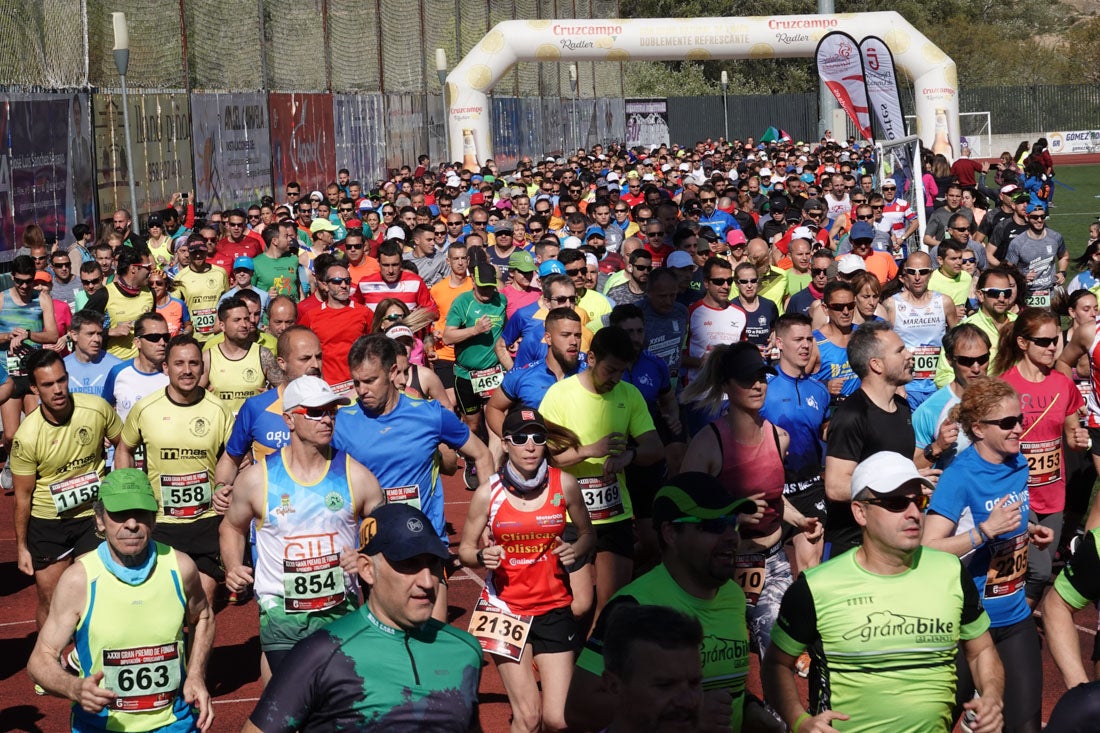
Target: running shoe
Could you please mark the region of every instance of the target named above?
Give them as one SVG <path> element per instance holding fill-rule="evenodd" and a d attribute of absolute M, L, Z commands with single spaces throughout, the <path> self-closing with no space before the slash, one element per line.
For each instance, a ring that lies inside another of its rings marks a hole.
<path fill-rule="evenodd" d="M 470 491 L 475 491 L 479 484 L 475 462 L 468 460 L 464 469 L 463 470 L 463 476 L 466 488 Z"/>
<path fill-rule="evenodd" d="M 10 464 L 6 464 L 2 471 L 0 471 L 0 486 L 4 491 L 9 492 L 13 490 L 13 479 Z"/>

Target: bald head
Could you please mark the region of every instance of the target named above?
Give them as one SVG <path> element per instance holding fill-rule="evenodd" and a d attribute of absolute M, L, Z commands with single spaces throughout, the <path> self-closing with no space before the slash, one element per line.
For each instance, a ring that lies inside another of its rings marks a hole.
<path fill-rule="evenodd" d="M 630 253 L 642 247 L 644 245 L 638 237 L 629 237 L 624 239 L 621 246 L 621 255 L 624 259 L 628 257 Z"/>

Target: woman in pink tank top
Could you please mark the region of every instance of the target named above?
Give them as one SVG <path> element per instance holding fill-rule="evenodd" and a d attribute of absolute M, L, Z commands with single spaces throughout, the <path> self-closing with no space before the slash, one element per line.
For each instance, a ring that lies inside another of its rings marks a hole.
<path fill-rule="evenodd" d="M 820 537 L 822 529 L 817 519 L 805 517 L 783 498 L 784 476 L 783 458 L 789 444 L 789 435 L 760 416 L 767 389 L 767 376 L 776 372 L 763 359 L 757 347 L 747 341 L 735 344 L 718 346 L 711 351 L 698 377 L 683 392 L 683 401 L 698 403 L 717 414 L 724 397 L 728 398 L 728 411 L 693 437 L 681 466 L 683 471 L 702 471 L 717 477 L 732 495 L 755 499 L 758 507 L 757 514 L 743 521 L 734 578 L 746 593 L 751 636 L 762 655 L 766 649 L 783 594 L 793 581 L 790 566 L 783 544 L 784 522 L 803 532 L 811 539 Z"/>

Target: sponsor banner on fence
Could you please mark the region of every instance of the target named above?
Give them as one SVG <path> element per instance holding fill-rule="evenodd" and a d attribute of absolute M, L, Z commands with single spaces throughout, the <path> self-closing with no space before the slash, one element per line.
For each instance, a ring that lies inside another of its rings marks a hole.
<path fill-rule="evenodd" d="M 271 149 L 276 200 L 283 201 L 286 183 L 293 181 L 300 183 L 304 197 L 314 190 L 323 190 L 332 179 L 336 170 L 335 161 L 333 107 L 332 94 L 269 93 L 268 97 L 271 135 Z"/>
<path fill-rule="evenodd" d="M 192 134 L 194 149 L 195 195 L 207 211 L 220 210 L 257 204 L 262 196 L 272 194 L 271 142 L 266 95 L 259 93 L 237 94 L 192 94 L 191 99 Z"/>
<path fill-rule="evenodd" d="M 189 97 L 186 93 L 129 93 L 128 98 L 133 154 L 133 161 L 127 159 L 121 94 L 97 93 L 92 96 L 94 113 L 93 117 L 96 158 L 96 177 L 100 218 L 107 221 L 116 209 L 130 209 L 129 174 L 133 172 L 139 217 L 165 208 L 174 193 L 190 191 L 194 186 L 191 157 L 191 133 Z"/>
<path fill-rule="evenodd" d="M 93 223 L 94 209 L 91 133 L 87 94 L 0 94 L 0 246 L 0 262 L 12 259 L 27 226 L 33 224 L 40 226 L 47 237 L 55 237 L 62 243 L 71 242 L 71 227 L 80 222 Z"/>
<path fill-rule="evenodd" d="M 861 41 L 862 70 L 866 80 L 866 90 L 884 139 L 888 141 L 905 137 L 905 125 L 894 60 L 890 50 L 884 41 L 875 36 L 868 36 Z M 911 154 L 906 146 L 897 151 L 898 160 L 905 179 L 910 179 L 912 175 Z"/>
<path fill-rule="evenodd" d="M 385 118 L 383 97 L 377 94 L 361 95 L 338 95 L 333 95 L 336 169 L 347 168 L 352 180 L 360 180 L 367 191 L 373 188 L 376 181 L 385 177 Z"/>
<path fill-rule="evenodd" d="M 625 139 L 628 147 L 644 146 L 649 147 L 670 143 L 667 101 L 662 99 L 627 99 L 624 104 L 625 112 Z"/>
<path fill-rule="evenodd" d="M 1055 154 L 1094 153 L 1100 152 L 1100 130 L 1080 130 L 1076 131 L 1061 131 L 1047 132 L 1046 136 L 1049 144 L 1049 153 Z"/>

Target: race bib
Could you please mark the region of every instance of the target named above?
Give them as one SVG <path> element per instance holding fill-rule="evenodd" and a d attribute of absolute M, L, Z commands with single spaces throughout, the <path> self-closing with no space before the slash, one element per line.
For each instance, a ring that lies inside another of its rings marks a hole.
<path fill-rule="evenodd" d="M 10 377 L 16 377 L 27 376 L 23 369 L 22 355 L 12 353 L 8 351 L 6 358 L 5 367 Z"/>
<path fill-rule="evenodd" d="M 625 513 L 625 509 L 622 499 L 620 488 L 616 478 L 590 477 L 577 479 L 592 521 L 605 520 Z"/>
<path fill-rule="evenodd" d="M 406 486 L 387 488 L 383 490 L 386 498 L 386 503 L 398 503 L 407 504 L 417 509 L 421 509 L 421 503 L 418 485 L 408 485 Z"/>
<path fill-rule="evenodd" d="M 1028 294 L 1025 298 L 1025 304 L 1029 307 L 1049 308 L 1051 300 L 1051 294 L 1049 290 L 1045 290 Z"/>
<path fill-rule="evenodd" d="M 70 511 L 80 506 L 92 503 L 98 496 L 100 480 L 98 473 L 93 472 L 50 484 L 49 489 L 56 510 L 59 515 Z"/>
<path fill-rule="evenodd" d="M 940 347 L 934 346 L 920 346 L 913 349 L 914 359 L 914 363 L 913 376 L 914 380 L 923 380 L 932 379 L 935 375 L 938 363 L 940 351 Z"/>
<path fill-rule="evenodd" d="M 213 332 L 216 324 L 216 309 L 211 308 L 207 309 L 198 309 L 192 312 L 192 321 L 195 331 L 201 334 L 208 334 Z"/>
<path fill-rule="evenodd" d="M 764 554 L 746 554 L 736 556 L 734 580 L 744 590 L 746 601 L 749 605 L 755 605 L 764 586 L 766 559 Z"/>
<path fill-rule="evenodd" d="M 128 712 L 155 710 L 170 706 L 177 696 L 181 681 L 181 666 L 177 643 L 163 645 L 122 649 L 103 650 L 103 673 L 102 686 L 118 695 L 112 705 L 114 709 Z"/>
<path fill-rule="evenodd" d="M 1035 442 L 1020 441 L 1021 452 L 1027 460 L 1029 469 L 1028 482 L 1029 487 L 1042 486 L 1058 482 L 1062 479 L 1061 462 L 1061 438 Z"/>
<path fill-rule="evenodd" d="M 283 560 L 284 600 L 284 608 L 287 613 L 303 613 L 324 611 L 340 605 L 345 600 L 345 582 L 344 573 L 341 567 L 339 554 L 329 554 L 321 557 Z"/>
<path fill-rule="evenodd" d="M 499 364 L 495 366 L 487 369 L 470 371 L 470 380 L 474 391 L 479 397 L 488 398 L 499 387 L 503 380 L 504 374 L 503 367 Z"/>
<path fill-rule="evenodd" d="M 166 517 L 188 518 L 200 516 L 211 508 L 212 496 L 211 486 L 207 470 L 189 474 L 175 475 L 163 474 L 160 478 L 162 507 Z"/>
<path fill-rule="evenodd" d="M 1023 590 L 1028 566 L 1028 534 L 1024 533 L 1010 539 L 991 541 L 990 546 L 991 556 L 984 592 L 984 598 L 1003 598 Z"/>
<path fill-rule="evenodd" d="M 473 610 L 468 632 L 479 641 L 483 651 L 518 662 L 521 657 L 530 629 L 534 617 L 516 615 L 494 606 L 484 599 L 480 599 Z"/>

